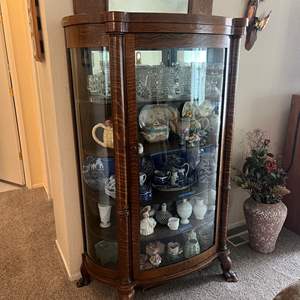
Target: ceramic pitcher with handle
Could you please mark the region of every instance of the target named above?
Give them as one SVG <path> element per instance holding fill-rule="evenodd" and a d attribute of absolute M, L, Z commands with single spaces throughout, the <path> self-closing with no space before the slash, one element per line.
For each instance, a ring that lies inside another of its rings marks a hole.
<path fill-rule="evenodd" d="M 105 148 L 114 148 L 113 135 L 113 129 L 112 122 L 108 120 L 109 121 L 105 121 L 105 123 L 99 123 L 94 126 L 92 130 L 92 136 L 96 143 L 100 145 Z M 99 128 L 101 128 L 104 130 L 103 133 L 103 141 L 102 141 L 97 137 L 96 133 Z"/>

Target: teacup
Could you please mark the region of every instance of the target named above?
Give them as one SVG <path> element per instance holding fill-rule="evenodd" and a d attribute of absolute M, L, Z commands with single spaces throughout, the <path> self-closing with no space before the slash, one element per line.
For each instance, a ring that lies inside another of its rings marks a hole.
<path fill-rule="evenodd" d="M 170 176 L 170 171 L 156 170 L 154 172 L 154 183 L 158 185 L 164 185 L 168 184 Z"/>
<path fill-rule="evenodd" d="M 170 230 L 178 230 L 179 226 L 179 223 L 180 219 L 175 217 L 172 217 L 168 219 L 168 226 Z"/>
<path fill-rule="evenodd" d="M 175 257 L 182 253 L 182 250 L 179 243 L 177 242 L 169 242 L 167 245 L 168 256 L 169 254 L 171 257 Z"/>

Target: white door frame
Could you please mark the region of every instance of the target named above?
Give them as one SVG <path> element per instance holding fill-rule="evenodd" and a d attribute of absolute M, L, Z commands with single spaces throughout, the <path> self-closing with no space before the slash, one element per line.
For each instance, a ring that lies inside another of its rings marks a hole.
<path fill-rule="evenodd" d="M 25 130 L 22 113 L 22 108 L 20 92 L 18 81 L 16 63 L 14 57 L 13 42 L 12 42 L 8 10 L 6 0 L 0 0 L 0 8 L 1 12 L 0 17 L 2 19 L 4 34 L 6 44 L 10 75 L 11 77 L 14 96 L 14 100 L 15 104 L 17 121 L 19 130 L 20 141 L 22 154 L 23 158 L 24 171 L 25 175 L 25 183 L 28 188 L 32 188 L 32 184 L 30 171 L 28 150 L 27 146 Z"/>

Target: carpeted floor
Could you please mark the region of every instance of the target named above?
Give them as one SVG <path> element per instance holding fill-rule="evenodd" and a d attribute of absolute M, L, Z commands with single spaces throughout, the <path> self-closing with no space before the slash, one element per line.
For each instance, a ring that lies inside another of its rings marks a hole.
<path fill-rule="evenodd" d="M 112 289 L 96 282 L 85 288 L 77 289 L 74 283 L 68 281 L 64 268 L 55 246 L 55 236 L 54 221 L 51 203 L 46 200 L 45 192 L 41 189 L 31 191 L 19 190 L 0 194 L 0 211 L 1 215 L 0 228 L 0 299 L 10 300 L 21 299 L 115 299 L 115 294 Z M 300 278 L 300 237 L 284 229 L 280 238 L 276 252 L 270 255 L 261 255 L 254 252 L 246 246 L 233 250 L 232 257 L 234 264 L 234 269 L 239 275 L 240 283 L 225 283 L 219 275 L 220 271 L 218 264 L 214 264 L 211 268 L 173 281 L 160 287 L 155 288 L 143 293 L 138 291 L 136 299 L 184 299 L 211 300 L 215 299 L 256 300 L 272 299 L 277 292 Z"/>

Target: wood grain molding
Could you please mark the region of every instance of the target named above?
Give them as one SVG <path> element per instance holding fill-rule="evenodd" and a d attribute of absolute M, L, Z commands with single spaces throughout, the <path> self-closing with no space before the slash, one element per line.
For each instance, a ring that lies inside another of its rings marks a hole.
<path fill-rule="evenodd" d="M 300 153 L 300 95 L 293 95 L 292 100 L 290 113 L 289 120 L 288 130 L 287 131 L 285 148 L 283 160 L 283 164 L 285 169 L 288 173 L 287 188 L 292 192 L 284 198 L 284 202 L 288 208 L 288 214 L 285 225 L 288 229 L 300 235 L 300 225 L 299 221 L 300 205 L 299 197 L 300 189 L 299 181 L 300 167 L 299 161 Z"/>
<path fill-rule="evenodd" d="M 74 13 L 77 14 L 87 13 L 88 14 L 94 14 L 95 12 L 108 11 L 108 1 L 110 0 L 73 0 L 74 6 Z M 212 15 L 212 10 L 213 0 L 188 0 L 188 13 L 193 14 L 199 14 Z"/>

